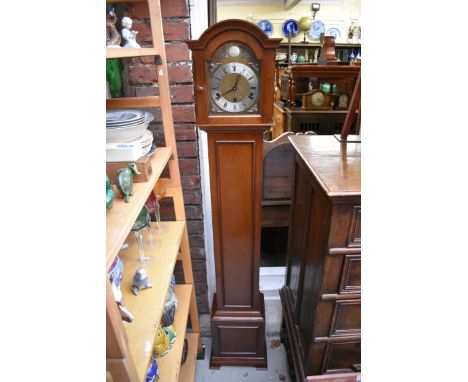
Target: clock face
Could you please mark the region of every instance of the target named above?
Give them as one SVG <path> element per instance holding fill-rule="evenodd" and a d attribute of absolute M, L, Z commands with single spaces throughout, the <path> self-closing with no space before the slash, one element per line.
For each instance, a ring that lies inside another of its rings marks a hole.
<path fill-rule="evenodd" d="M 348 106 L 348 95 L 346 94 L 341 94 L 338 99 L 338 107 L 343 108 L 347 108 Z"/>
<path fill-rule="evenodd" d="M 209 112 L 213 115 L 222 114 L 226 115 L 239 114 L 249 114 L 258 113 L 259 109 L 259 96 L 260 92 L 259 85 L 260 81 L 259 70 L 260 66 L 249 47 L 240 42 L 229 42 L 219 47 L 213 56 L 211 63 L 208 64 L 209 72 L 209 87 L 210 101 Z"/>
<path fill-rule="evenodd" d="M 317 107 L 322 106 L 325 101 L 325 97 L 323 93 L 321 92 L 314 92 L 316 93 L 312 94 L 311 99 L 312 105 Z"/>
<path fill-rule="evenodd" d="M 213 101 L 221 110 L 232 113 L 236 113 L 243 112 L 251 108 L 257 100 L 259 92 L 258 85 L 258 78 L 255 72 L 247 65 L 237 62 L 231 62 L 226 64 L 219 66 L 213 74 L 211 92 Z"/>

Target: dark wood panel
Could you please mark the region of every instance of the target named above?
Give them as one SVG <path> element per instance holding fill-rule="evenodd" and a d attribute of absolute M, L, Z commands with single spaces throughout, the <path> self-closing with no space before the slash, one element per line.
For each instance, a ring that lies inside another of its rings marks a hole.
<path fill-rule="evenodd" d="M 216 141 L 216 175 L 218 194 L 218 202 L 220 213 L 219 223 L 221 239 L 220 245 L 222 262 L 221 279 L 223 283 L 224 301 L 225 307 L 246 307 L 250 308 L 253 306 L 252 293 L 254 242 L 254 233 L 252 229 L 254 225 L 255 166 L 255 140 L 231 141 L 221 141 Z M 236 288 L 228 287 L 236 284 Z"/>

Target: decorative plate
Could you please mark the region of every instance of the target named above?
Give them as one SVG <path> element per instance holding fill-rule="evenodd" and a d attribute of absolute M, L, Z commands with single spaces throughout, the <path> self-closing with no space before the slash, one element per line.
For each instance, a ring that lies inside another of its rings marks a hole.
<path fill-rule="evenodd" d="M 273 30 L 273 28 L 272 23 L 268 20 L 262 20 L 257 23 L 257 24 L 263 31 L 268 37 L 272 34 Z"/>
<path fill-rule="evenodd" d="M 292 19 L 287 19 L 283 24 L 282 28 L 282 32 L 285 37 L 288 37 L 288 33 L 291 32 L 291 37 L 294 37 L 298 35 L 299 31 L 298 24 L 296 20 Z"/>
<path fill-rule="evenodd" d="M 341 36 L 340 30 L 337 28 L 329 28 L 326 33 L 325 35 L 330 36 L 332 36 L 336 39 L 334 40 L 338 40 Z"/>
<path fill-rule="evenodd" d="M 309 36 L 311 39 L 318 40 L 320 39 L 320 34 L 325 32 L 325 25 L 322 21 L 318 20 L 314 20 L 316 21 L 313 21 L 312 26 L 309 31 Z"/>

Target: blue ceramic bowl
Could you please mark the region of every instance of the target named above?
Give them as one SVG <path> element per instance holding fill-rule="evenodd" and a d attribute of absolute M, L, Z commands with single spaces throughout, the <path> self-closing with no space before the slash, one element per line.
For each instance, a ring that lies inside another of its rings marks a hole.
<path fill-rule="evenodd" d="M 118 287 L 119 287 L 123 276 L 123 264 L 120 258 L 117 256 L 111 266 L 108 273 L 109 278 L 113 280 L 114 284 Z"/>

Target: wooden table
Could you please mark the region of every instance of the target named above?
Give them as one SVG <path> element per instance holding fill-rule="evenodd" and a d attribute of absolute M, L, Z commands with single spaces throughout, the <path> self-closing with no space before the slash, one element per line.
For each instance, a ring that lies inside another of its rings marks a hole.
<path fill-rule="evenodd" d="M 304 135 L 291 135 L 290 139 L 296 151 L 294 177 L 294 185 L 288 253 L 286 286 L 280 291 L 283 308 L 283 321 L 281 337 L 286 347 L 290 369 L 301 382 L 308 376 L 331 373 L 360 372 L 360 350 L 361 338 L 360 319 L 361 209 L 361 191 L 360 180 L 361 148 L 360 143 L 340 143 L 334 136 Z"/>

